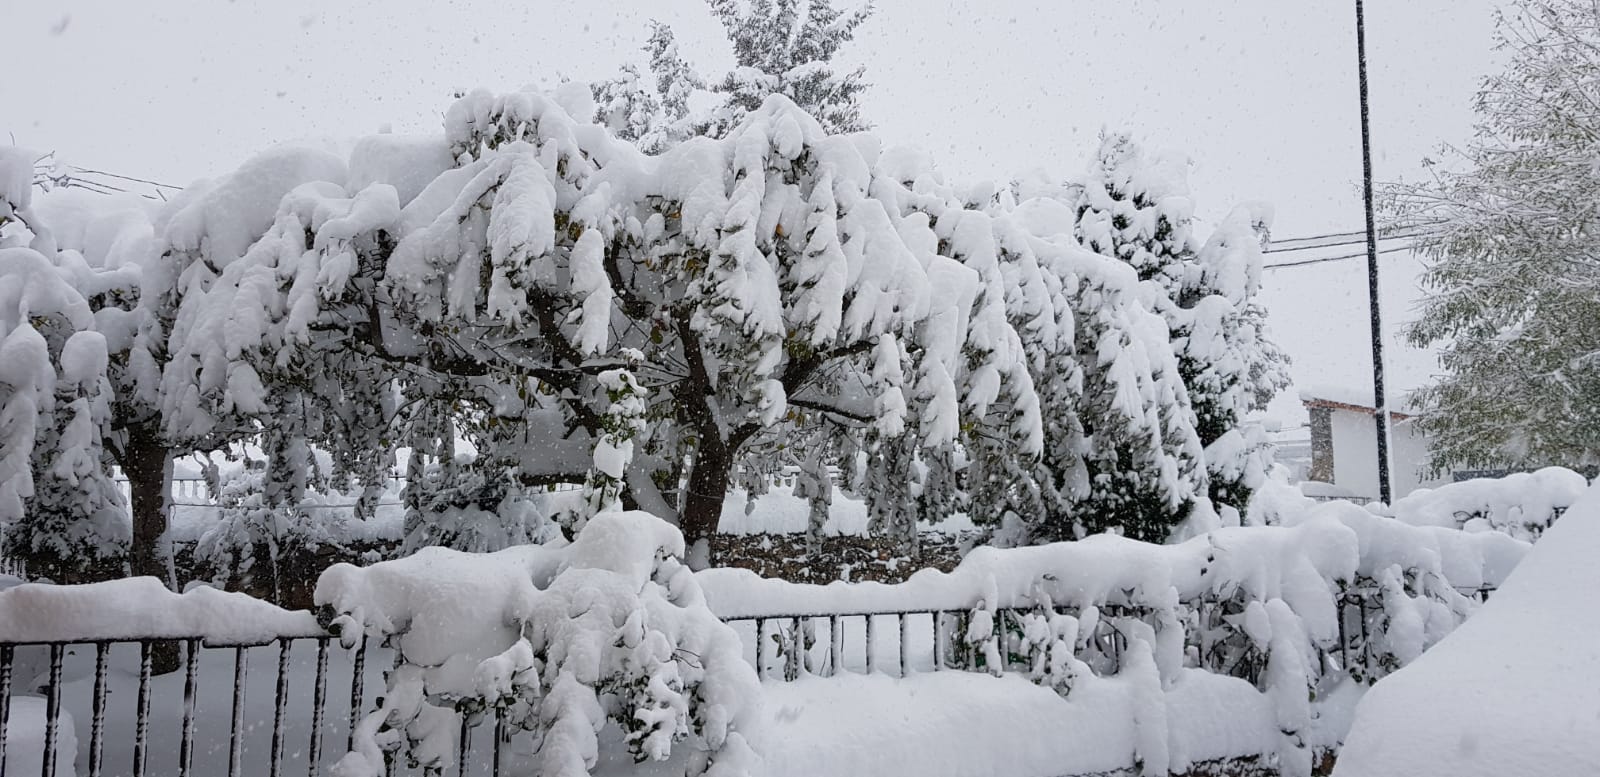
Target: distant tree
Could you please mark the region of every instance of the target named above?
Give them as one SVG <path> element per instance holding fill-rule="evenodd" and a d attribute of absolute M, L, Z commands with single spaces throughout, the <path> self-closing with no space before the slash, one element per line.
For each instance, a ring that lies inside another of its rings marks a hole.
<path fill-rule="evenodd" d="M 829 135 L 867 130 L 859 99 L 865 89 L 864 68 L 840 70 L 834 59 L 873 12 L 870 2 L 851 12 L 838 9 L 831 0 L 706 0 L 713 15 L 721 22 L 734 51 L 735 68 L 719 78 L 705 79 L 681 55 L 671 26 L 654 21 L 645 49 L 650 80 L 644 80 L 636 66 L 624 66 L 622 75 L 596 86 L 597 118 L 623 139 L 634 141 L 647 153 L 655 153 L 693 136 L 724 137 L 774 94 L 784 95 L 815 119 Z"/>
<path fill-rule="evenodd" d="M 1504 71 L 1487 77 L 1474 102 L 1478 132 L 1465 147 L 1445 149 L 1446 161 L 1431 165 L 1432 180 L 1386 185 L 1381 193 L 1387 227 L 1420 233 L 1414 245 L 1430 261 L 1422 281 L 1431 291 L 1408 335 L 1419 346 L 1438 345 L 1443 373 L 1438 382 L 1417 392 L 1421 428 L 1430 435 L 1434 467 L 1536 466 L 1593 462 L 1600 456 L 1600 348 L 1600 240 L 1593 229 L 1600 197 L 1600 172 L 1595 165 L 1595 142 L 1600 126 L 1600 8 L 1578 0 L 1525 0 L 1498 15 L 1497 49 L 1508 59 Z"/>

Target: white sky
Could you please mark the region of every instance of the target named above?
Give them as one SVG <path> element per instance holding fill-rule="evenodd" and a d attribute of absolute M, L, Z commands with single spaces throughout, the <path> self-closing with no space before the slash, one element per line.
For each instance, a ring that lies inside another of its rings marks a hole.
<path fill-rule="evenodd" d="M 1192 157 L 1191 183 L 1200 217 L 1214 220 L 1242 200 L 1261 199 L 1276 205 L 1278 238 L 1362 228 L 1352 0 L 1118 0 L 995 0 L 978 4 L 936 0 L 883 0 L 846 58 L 868 67 L 867 113 L 886 142 L 924 146 L 953 179 L 1006 178 L 1038 167 L 1061 175 L 1080 171 L 1102 126 L 1127 129 L 1151 145 L 1178 149 Z M 174 0 L 1 0 L 9 74 L 0 81 L 0 128 L 25 147 L 56 151 L 70 163 L 179 184 L 225 171 L 275 141 L 366 135 L 387 124 L 397 132 L 436 132 L 452 91 L 482 86 L 499 90 L 560 79 L 599 80 L 639 55 L 649 18 L 673 23 L 687 56 L 712 73 L 732 59 L 701 0 L 597 3 L 580 0 L 349 0 L 345 2 Z M 1381 180 L 1418 174 L 1420 158 L 1470 133 L 1470 98 L 1491 64 L 1492 0 L 1368 0 L 1368 41 L 1376 176 Z M 1369 384 L 1364 261 L 1269 272 L 1265 292 L 1275 334 L 1294 358 L 1300 386 Z M 1387 319 L 1402 321 L 1416 298 L 1414 260 L 1404 253 L 1384 256 Z M 1398 389 L 1417 386 L 1433 368 L 1426 355 L 1400 352 L 1392 364 Z M 1299 403 L 1286 396 L 1276 414 L 1292 419 Z"/>

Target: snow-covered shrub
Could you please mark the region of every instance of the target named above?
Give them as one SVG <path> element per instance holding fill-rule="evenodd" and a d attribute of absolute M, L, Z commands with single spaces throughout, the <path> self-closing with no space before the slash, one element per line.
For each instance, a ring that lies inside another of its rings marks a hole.
<path fill-rule="evenodd" d="M 1529 542 L 1534 541 L 1572 504 L 1588 489 L 1588 479 L 1574 471 L 1558 467 L 1551 467 L 1528 473 L 1514 473 L 1498 479 L 1482 478 L 1447 484 L 1434 489 L 1419 489 L 1394 502 L 1391 513 L 1401 521 L 1418 526 L 1441 526 L 1472 531 L 1495 530 Z"/>
<path fill-rule="evenodd" d="M 1222 527 L 1177 544 L 1159 545 L 1107 534 L 1043 546 L 974 549 L 950 574 L 926 569 L 900 584 L 805 585 L 762 579 L 742 570 L 708 570 L 697 575 L 718 613 L 768 618 L 791 612 L 939 611 L 946 665 L 992 673 L 1019 672 L 1069 697 L 1088 675 L 1124 677 L 1156 700 L 1191 666 L 1246 680 L 1268 699 L 1279 726 L 1278 762 L 1285 774 L 1308 774 L 1314 749 L 1323 745 L 1316 716 L 1322 702 L 1339 697 L 1350 682 L 1369 683 L 1418 656 L 1471 614 L 1478 605 L 1459 591 L 1499 585 L 1530 546 L 1499 533 L 1411 526 L 1351 504 L 1279 500 L 1270 484 L 1256 495 L 1280 509 L 1272 526 Z M 1162 748 L 1141 728 L 1146 768 L 1163 768 Z M 1148 706 L 1147 720 L 1157 720 L 1157 706 Z"/>
<path fill-rule="evenodd" d="M 736 634 L 707 608 L 695 576 L 677 559 L 685 552 L 681 533 L 661 520 L 643 512 L 604 512 L 590 518 L 570 545 L 522 546 L 484 555 L 430 547 L 411 557 L 364 568 L 338 564 L 322 575 L 315 598 L 347 645 L 377 637 L 398 651 L 400 663 L 390 675 L 383 706 L 358 727 L 355 747 L 335 769 L 343 777 L 385 774 L 385 764 L 398 757 L 425 767 L 441 768 L 454 752 L 462 714 L 475 721 L 492 708 L 509 727 L 535 732 L 539 774 L 564 777 L 587 775 L 599 759 L 600 731 L 609 724 L 618 726 L 634 758 L 664 760 L 677 748 L 688 748 L 689 774 L 744 775 L 758 772 L 761 760 L 749 744 L 760 719 L 761 690 Z"/>

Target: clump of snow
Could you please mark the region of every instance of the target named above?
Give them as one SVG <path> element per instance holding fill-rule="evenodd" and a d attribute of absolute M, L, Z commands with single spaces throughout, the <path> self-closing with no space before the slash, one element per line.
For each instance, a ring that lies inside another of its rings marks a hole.
<path fill-rule="evenodd" d="M 442 135 L 412 136 L 406 135 L 381 134 L 360 138 L 350 153 L 347 189 L 356 193 L 378 182 L 395 187 L 400 207 L 408 206 L 436 177 L 455 166 L 448 143 Z"/>
<path fill-rule="evenodd" d="M 200 586 L 180 595 L 169 590 L 155 577 L 139 577 L 81 585 L 23 584 L 0 591 L 0 640 L 14 643 L 123 640 L 155 637 L 200 638 L 215 644 L 259 644 L 283 637 L 321 636 L 324 631 L 309 612 L 288 611 L 249 596 Z"/>
<path fill-rule="evenodd" d="M 271 225 L 285 195 L 304 183 L 318 181 L 343 185 L 348 173 L 343 160 L 325 151 L 289 146 L 282 146 L 261 153 L 247 161 L 236 171 L 211 184 L 199 185 L 187 201 L 174 201 L 174 207 L 163 214 L 158 230 L 173 249 L 204 254 L 212 266 L 219 269 L 240 256 Z"/>
<path fill-rule="evenodd" d="M 1503 777 L 1510 775 L 1577 777 L 1600 773 L 1600 684 L 1594 683 L 1595 667 L 1600 666 L 1600 612 L 1592 597 L 1600 587 L 1600 569 L 1593 561 L 1600 548 L 1600 489 L 1592 489 L 1552 528 L 1478 614 L 1418 660 L 1374 685 L 1357 708 L 1355 720 L 1334 773 L 1336 777 L 1403 774 L 1413 777 Z"/>
<path fill-rule="evenodd" d="M 34 162 L 39 156 L 23 148 L 12 146 L 0 146 L 0 221 L 4 221 L 17 213 L 29 210 L 31 204 L 34 170 Z"/>
<path fill-rule="evenodd" d="M 770 720 L 760 744 L 770 777 L 840 774 L 913 774 L 919 777 L 962 777 L 979 773 L 1040 777 L 1068 774 L 1125 773 L 1142 760 L 1145 774 L 1181 772 L 1202 761 L 1255 756 L 1270 757 L 1275 748 L 1272 712 L 1264 698 L 1245 681 L 1186 669 L 1166 691 L 1139 699 L 1133 677 L 1088 678 L 1073 699 L 1064 699 L 1013 674 L 1000 677 L 964 672 L 920 673 L 901 679 L 879 674 L 807 679 L 764 686 Z M 1141 747 L 1152 757 L 1165 748 L 1166 758 L 1141 757 Z M 1136 718 L 1160 724 L 1141 729 Z"/>

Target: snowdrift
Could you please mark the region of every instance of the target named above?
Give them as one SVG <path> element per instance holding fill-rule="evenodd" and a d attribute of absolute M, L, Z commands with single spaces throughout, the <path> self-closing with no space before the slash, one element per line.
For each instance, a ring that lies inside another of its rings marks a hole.
<path fill-rule="evenodd" d="M 1600 488 L 1591 489 L 1547 534 L 1477 615 L 1417 661 L 1376 684 L 1357 708 L 1356 718 L 1334 773 L 1335 777 L 1376 777 L 1382 775 L 1461 777 L 1508 777 L 1516 774 L 1549 777 L 1588 777 L 1600 773 L 1600 619 L 1594 596 L 1600 589 L 1600 568 L 1594 561 L 1600 550 Z"/>

